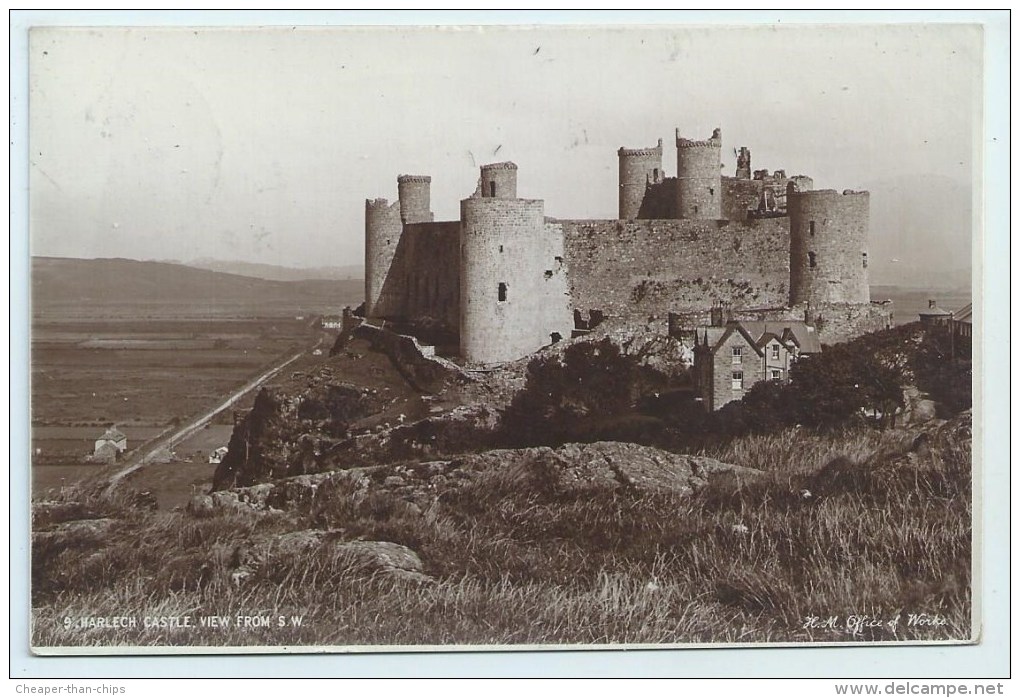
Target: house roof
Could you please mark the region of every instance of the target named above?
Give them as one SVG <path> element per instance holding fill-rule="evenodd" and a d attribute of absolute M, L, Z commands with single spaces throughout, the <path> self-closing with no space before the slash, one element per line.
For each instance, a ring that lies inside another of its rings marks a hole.
<path fill-rule="evenodd" d="M 731 322 L 723 327 L 717 327 L 713 326 L 700 328 L 698 333 L 702 339 L 702 343 L 708 345 L 710 353 L 715 354 L 729 336 L 735 333 L 741 334 L 758 355 L 762 355 L 762 350 L 758 345 L 754 337 L 744 328 L 740 322 Z"/>
<path fill-rule="evenodd" d="M 968 303 L 960 309 L 953 313 L 954 319 L 961 322 L 972 323 L 972 303 Z"/>
<path fill-rule="evenodd" d="M 785 342 L 791 339 L 796 343 L 802 353 L 820 353 L 821 345 L 815 328 L 802 321 L 741 321 L 740 323 L 759 344 L 764 345 L 767 341 L 765 335 L 772 335 Z"/>
<path fill-rule="evenodd" d="M 952 316 L 953 313 L 942 308 L 937 306 L 930 306 L 919 313 L 920 317 L 935 317 Z"/>
<path fill-rule="evenodd" d="M 114 441 L 126 440 L 126 435 L 115 427 L 109 427 L 100 438 L 105 440 Z"/>

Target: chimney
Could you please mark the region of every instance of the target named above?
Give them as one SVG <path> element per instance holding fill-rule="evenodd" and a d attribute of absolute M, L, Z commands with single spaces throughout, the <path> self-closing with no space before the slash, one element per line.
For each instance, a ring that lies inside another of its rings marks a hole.
<path fill-rule="evenodd" d="M 715 327 L 719 327 L 723 326 L 723 308 L 717 304 L 711 307 L 710 326 Z"/>
<path fill-rule="evenodd" d="M 928 308 L 933 310 L 936 306 L 936 301 L 933 299 L 929 299 L 928 302 Z"/>

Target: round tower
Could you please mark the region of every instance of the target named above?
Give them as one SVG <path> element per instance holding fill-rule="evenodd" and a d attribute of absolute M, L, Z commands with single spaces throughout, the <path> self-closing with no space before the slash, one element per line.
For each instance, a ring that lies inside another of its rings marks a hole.
<path fill-rule="evenodd" d="M 618 151 L 619 167 L 619 219 L 631 220 L 638 218 L 648 185 L 657 183 L 663 180 L 662 161 L 662 140 L 658 139 L 657 147 L 634 149 L 620 147 Z"/>
<path fill-rule="evenodd" d="M 517 165 L 512 162 L 501 162 L 482 165 L 480 169 L 481 173 L 481 196 L 484 198 L 517 199 Z"/>
<path fill-rule="evenodd" d="M 788 185 L 787 204 L 791 235 L 790 250 L 790 305 L 832 303 L 868 303 L 870 299 L 867 251 L 869 226 L 869 193 L 846 190 L 841 194 L 833 190 L 797 191 L 797 184 L 791 181 Z"/>
<path fill-rule="evenodd" d="M 721 205 L 721 130 L 717 127 L 710 138 L 706 140 L 693 140 L 680 137 L 678 128 L 676 134 L 678 166 L 677 205 L 678 218 L 685 219 L 714 220 L 722 218 Z"/>
<path fill-rule="evenodd" d="M 430 191 L 431 177 L 426 175 L 400 175 L 397 180 L 398 184 L 398 196 L 400 204 L 401 220 L 405 223 L 413 223 L 430 222 L 434 219 L 430 208 Z"/>
<path fill-rule="evenodd" d="M 389 203 L 387 199 L 366 200 L 365 215 L 365 317 L 381 317 L 399 314 L 402 293 L 395 286 L 398 280 L 398 275 L 392 273 L 392 267 L 402 232 L 399 202 Z"/>
<path fill-rule="evenodd" d="M 803 175 L 794 175 L 788 179 L 786 194 L 809 191 L 813 189 L 813 178 Z"/>
<path fill-rule="evenodd" d="M 461 201 L 460 326 L 460 353 L 467 362 L 483 364 L 496 364 L 519 359 L 555 341 L 555 336 L 568 337 L 574 323 L 563 266 L 562 228 L 545 222 L 543 200 L 532 200 L 473 197 Z"/>

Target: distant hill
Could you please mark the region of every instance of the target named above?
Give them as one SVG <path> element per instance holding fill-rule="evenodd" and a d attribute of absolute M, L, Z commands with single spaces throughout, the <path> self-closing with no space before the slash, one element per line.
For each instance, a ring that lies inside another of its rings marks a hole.
<path fill-rule="evenodd" d="M 324 280 L 278 281 L 200 269 L 180 264 L 124 259 L 89 259 L 32 257 L 32 283 L 33 305 L 80 303 L 107 304 L 186 302 L 205 305 L 228 304 L 256 305 L 263 303 L 300 305 L 305 303 L 316 305 L 326 301 L 338 308 L 345 304 L 357 304 L 363 296 L 363 281 L 359 279 L 347 280 Z"/>
<path fill-rule="evenodd" d="M 202 258 L 183 263 L 191 267 L 262 279 L 280 281 L 329 280 L 355 280 L 364 278 L 364 265 L 329 266 L 300 268 L 260 263 Z"/>

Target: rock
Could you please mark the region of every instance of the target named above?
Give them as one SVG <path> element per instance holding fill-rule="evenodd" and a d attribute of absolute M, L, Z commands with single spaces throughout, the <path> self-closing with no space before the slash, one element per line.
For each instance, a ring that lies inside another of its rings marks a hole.
<path fill-rule="evenodd" d="M 281 555 L 293 555 L 321 545 L 324 538 L 332 534 L 322 530 L 304 530 L 281 535 L 272 542 L 271 547 L 274 554 Z"/>
<path fill-rule="evenodd" d="M 336 554 L 349 557 L 356 568 L 372 573 L 378 573 L 399 581 L 425 583 L 435 581 L 432 577 L 424 574 L 422 561 L 414 551 L 405 546 L 390 542 L 380 541 L 353 541 L 336 545 L 333 549 Z"/>
<path fill-rule="evenodd" d="M 568 444 L 556 449 L 544 447 L 504 451 L 491 451 L 465 460 L 475 460 L 474 469 L 503 471 L 505 476 L 521 479 L 523 485 L 542 488 L 550 488 L 559 493 L 577 493 L 592 489 L 626 489 L 638 492 L 668 492 L 691 493 L 707 485 L 710 479 L 724 475 L 740 478 L 756 477 L 760 471 L 729 464 L 707 457 L 675 454 L 638 444 L 614 442 L 597 442 L 590 444 Z M 491 461 L 484 466 L 479 461 Z"/>
<path fill-rule="evenodd" d="M 210 515 L 218 510 L 215 500 L 210 495 L 196 495 L 189 500 L 186 506 L 187 513 L 197 516 L 205 516 Z"/>
<path fill-rule="evenodd" d="M 904 404 L 901 425 L 906 426 L 925 423 L 937 417 L 936 403 L 912 384 L 903 390 Z"/>
<path fill-rule="evenodd" d="M 119 521 L 108 517 L 98 519 L 88 519 L 68 521 L 54 525 L 45 530 L 39 531 L 33 531 L 33 542 L 53 542 L 85 539 L 98 541 L 104 538 Z"/>

